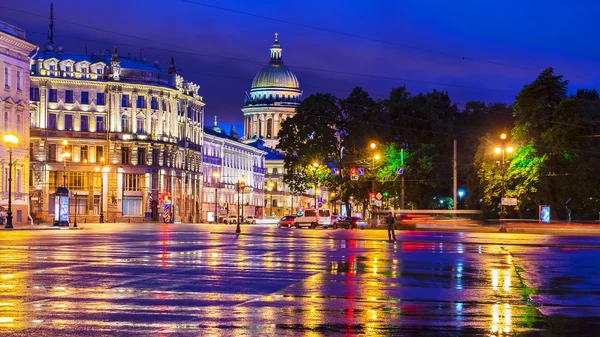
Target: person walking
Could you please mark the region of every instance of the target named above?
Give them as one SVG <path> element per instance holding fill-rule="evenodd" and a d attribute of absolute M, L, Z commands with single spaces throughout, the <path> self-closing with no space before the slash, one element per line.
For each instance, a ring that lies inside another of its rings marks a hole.
<path fill-rule="evenodd" d="M 388 230 L 388 237 L 389 241 L 396 241 L 394 228 L 395 218 L 392 214 L 392 212 L 390 212 L 386 219 L 386 222 Z"/>

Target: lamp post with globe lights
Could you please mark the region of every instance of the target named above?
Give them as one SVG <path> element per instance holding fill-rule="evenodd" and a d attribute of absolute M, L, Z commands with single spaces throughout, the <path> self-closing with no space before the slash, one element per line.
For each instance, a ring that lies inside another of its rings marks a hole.
<path fill-rule="evenodd" d="M 243 205 L 242 206 L 243 200 L 243 195 L 242 196 L 242 203 L 240 203 L 240 190 L 243 193 L 244 190 L 246 186 L 246 183 L 244 175 L 242 175 L 239 180 L 238 183 L 238 218 L 236 222 L 237 224 L 236 231 L 237 235 L 241 233 L 240 222 L 243 221 Z M 240 220 L 240 207 L 241 209 L 241 218 L 242 220 Z"/>
<path fill-rule="evenodd" d="M 213 178 L 215 178 L 216 181 L 215 186 L 215 223 L 217 224 L 219 223 L 218 206 L 218 190 L 220 187 L 220 174 L 218 170 L 214 170 L 212 174 Z"/>
<path fill-rule="evenodd" d="M 108 172 L 109 168 L 105 166 L 105 158 L 101 156 L 99 166 L 96 166 L 95 169 L 96 172 L 101 172 L 101 178 L 100 176 L 101 184 L 100 205 L 100 215 L 99 220 L 100 224 L 105 222 L 104 213 L 103 203 L 104 203 L 103 193 L 104 181 L 103 177 L 104 173 Z"/>
<path fill-rule="evenodd" d="M 268 216 L 272 216 L 273 214 L 273 195 L 274 183 L 271 181 L 270 181 L 267 186 L 267 189 L 270 193 L 270 215 Z"/>
<path fill-rule="evenodd" d="M 19 143 L 19 139 L 16 135 L 8 134 L 3 137 L 4 144 L 8 147 L 9 157 L 9 166 L 8 189 L 8 201 L 7 222 L 4 228 L 14 228 L 12 221 L 12 188 L 11 190 L 12 182 L 12 168 L 13 164 L 12 159 L 12 155 L 14 147 Z"/>

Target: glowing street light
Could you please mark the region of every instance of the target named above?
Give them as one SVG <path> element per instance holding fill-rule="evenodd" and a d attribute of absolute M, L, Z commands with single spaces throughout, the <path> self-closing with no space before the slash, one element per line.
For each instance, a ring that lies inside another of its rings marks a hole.
<path fill-rule="evenodd" d="M 370 145 L 371 149 L 375 149 L 377 146 L 375 142 L 372 142 Z"/>
<path fill-rule="evenodd" d="M 507 141 L 507 133 L 503 133 L 499 136 L 502 141 L 502 146 L 497 146 L 499 147 L 494 148 L 494 153 L 497 155 L 503 155 L 501 160 L 500 165 L 502 172 L 502 184 L 501 199 L 505 198 L 504 197 L 505 191 L 505 178 L 506 170 L 505 163 L 506 165 L 505 156 L 506 153 L 510 154 L 514 152 L 514 147 L 506 145 Z M 501 201 L 500 218 L 503 218 L 505 214 L 504 207 Z M 501 231 L 505 230 L 503 223 L 501 226 Z"/>
<path fill-rule="evenodd" d="M 220 173 L 218 170 L 214 170 L 212 174 L 212 175 L 215 179 L 216 183 L 215 184 L 215 223 L 217 224 L 219 223 L 218 206 L 218 188 L 220 188 L 220 181 L 219 176 L 220 178 Z"/>
<path fill-rule="evenodd" d="M 101 182 L 101 186 L 100 207 L 100 215 L 99 220 L 100 224 L 105 222 L 104 215 L 104 210 L 103 206 L 104 200 L 104 193 L 103 195 L 104 184 L 103 173 L 107 173 L 111 169 L 108 169 L 110 168 L 105 166 L 105 158 L 101 156 L 100 161 L 100 165 L 95 167 L 95 171 L 97 172 L 101 172 L 101 176 L 100 178 Z"/>
<path fill-rule="evenodd" d="M 8 147 L 9 155 L 9 168 L 8 191 L 8 201 L 7 222 L 4 228 L 14 228 L 12 221 L 12 191 L 11 187 L 12 183 L 12 168 L 13 164 L 12 159 L 13 148 L 19 143 L 19 139 L 16 135 L 8 134 L 3 137 L 4 144 Z"/>

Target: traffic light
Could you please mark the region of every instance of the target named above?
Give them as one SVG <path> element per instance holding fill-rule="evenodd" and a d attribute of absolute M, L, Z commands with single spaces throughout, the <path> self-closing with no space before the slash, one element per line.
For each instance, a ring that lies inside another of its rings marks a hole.
<path fill-rule="evenodd" d="M 350 171 L 351 180 L 358 180 L 359 178 L 359 176 L 356 168 L 351 168 Z"/>

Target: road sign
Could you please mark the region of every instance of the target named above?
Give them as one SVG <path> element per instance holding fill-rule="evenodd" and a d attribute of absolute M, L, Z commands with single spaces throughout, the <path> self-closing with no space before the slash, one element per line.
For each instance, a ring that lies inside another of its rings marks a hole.
<path fill-rule="evenodd" d="M 403 169 L 402 167 L 398 167 L 396 170 L 396 173 L 399 175 L 403 175 Z"/>
<path fill-rule="evenodd" d="M 381 193 L 377 193 L 376 197 L 379 201 L 380 199 L 381 201 L 382 195 Z"/>
<path fill-rule="evenodd" d="M 516 206 L 518 201 L 517 198 L 502 198 L 501 200 L 501 204 L 507 206 Z"/>
<path fill-rule="evenodd" d="M 351 180 L 359 180 L 359 176 L 357 175 L 352 175 Z"/>
<path fill-rule="evenodd" d="M 364 175 L 364 173 L 365 169 L 363 168 L 358 168 L 358 175 Z"/>
<path fill-rule="evenodd" d="M 334 175 L 338 175 L 339 173 L 339 169 L 337 168 L 332 168 L 331 170 L 331 174 Z"/>
<path fill-rule="evenodd" d="M 322 203 L 322 197 L 318 197 L 318 202 L 321 203 Z"/>
<path fill-rule="evenodd" d="M 320 201 L 318 204 L 318 208 L 322 208 L 322 204 Z"/>

